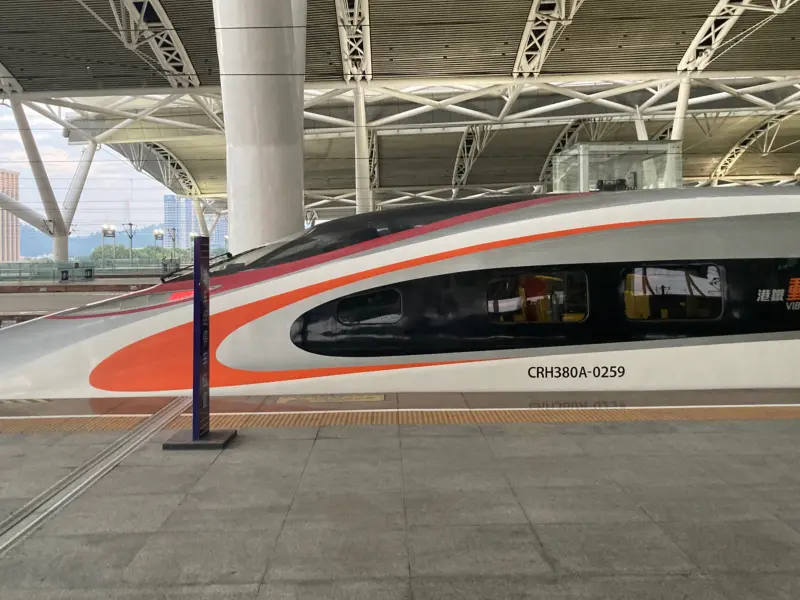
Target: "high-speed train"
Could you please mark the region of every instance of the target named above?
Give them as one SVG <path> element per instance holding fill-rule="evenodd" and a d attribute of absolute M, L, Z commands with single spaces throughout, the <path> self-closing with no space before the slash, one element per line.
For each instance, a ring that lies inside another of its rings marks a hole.
<path fill-rule="evenodd" d="M 554 391 L 800 388 L 800 193 L 796 187 L 766 189 L 716 188 L 486 198 L 446 202 L 374 212 L 322 223 L 296 236 L 228 258 L 211 268 L 211 383 L 213 395 L 447 391 Z M 188 395 L 192 385 L 192 274 L 188 271 L 151 288 L 0 330 L 0 398 Z"/>

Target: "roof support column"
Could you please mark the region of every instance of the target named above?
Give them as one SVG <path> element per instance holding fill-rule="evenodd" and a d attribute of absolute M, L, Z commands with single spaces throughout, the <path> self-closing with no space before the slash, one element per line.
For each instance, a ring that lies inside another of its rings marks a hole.
<path fill-rule="evenodd" d="M 85 149 L 84 149 L 76 171 L 67 193 L 64 205 L 63 217 L 65 222 L 65 226 L 68 232 L 71 228 L 76 210 L 98 146 L 94 141 L 90 141 Z"/>
<path fill-rule="evenodd" d="M 222 215 L 219 213 L 217 213 L 213 216 L 211 224 L 208 229 L 208 233 L 209 237 L 213 235 L 215 231 L 220 219 Z"/>
<path fill-rule="evenodd" d="M 634 120 L 637 136 L 637 140 L 641 142 L 649 141 L 649 137 L 644 119 L 642 118 L 641 113 L 637 111 L 637 115 Z M 650 182 L 655 182 L 657 179 L 657 172 L 656 167 L 652 158 L 643 161 L 643 168 L 646 180 Z"/>
<path fill-rule="evenodd" d="M 47 220 L 41 215 L 26 205 L 4 193 L 0 192 L 0 209 L 4 210 L 30 225 L 46 235 L 51 235 L 47 224 Z"/>
<path fill-rule="evenodd" d="M 230 233 L 230 252 L 237 253 L 274 241 L 303 229 L 303 114 L 305 54 L 306 0 L 213 0 L 223 103 L 225 107 L 228 209 Z"/>
<path fill-rule="evenodd" d="M 54 262 L 59 263 L 65 263 L 69 261 L 69 240 L 68 235 L 59 235 L 53 235 L 53 250 Z"/>
<path fill-rule="evenodd" d="M 68 238 L 69 234 L 56 199 L 44 165 L 22 104 L 12 99 L 11 106 L 26 153 L 40 196 L 43 207 L 45 211 L 50 228 L 49 234 L 53 236 L 53 253 L 55 262 L 66 262 L 68 258 Z"/>
<path fill-rule="evenodd" d="M 684 75 L 680 83 L 678 90 L 678 96 L 670 140 L 682 142 L 688 106 L 691 90 L 691 82 L 688 75 Z M 677 166 L 678 157 L 674 152 L 669 152 L 667 156 L 666 167 L 665 173 L 667 178 L 671 178 Z M 680 181 L 676 184 L 680 187 Z"/>
<path fill-rule="evenodd" d="M 355 126 L 354 136 L 355 140 L 355 174 L 356 208 L 357 214 L 374 211 L 373 197 L 370 182 L 370 167 L 369 132 L 367 128 L 366 111 L 364 92 L 362 86 L 356 86 L 353 91 L 354 102 Z"/>
<path fill-rule="evenodd" d="M 671 137 L 672 141 L 682 141 L 691 88 L 691 82 L 687 75 L 680 82 L 676 108 Z"/>
<path fill-rule="evenodd" d="M 200 198 L 195 197 L 192 200 L 195 213 L 198 225 L 201 235 L 205 237 L 209 237 L 209 231 L 208 224 L 205 218 L 203 204 Z"/>

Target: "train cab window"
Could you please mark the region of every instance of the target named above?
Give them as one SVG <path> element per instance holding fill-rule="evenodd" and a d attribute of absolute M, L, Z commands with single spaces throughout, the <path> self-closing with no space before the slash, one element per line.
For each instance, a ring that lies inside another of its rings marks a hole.
<path fill-rule="evenodd" d="M 586 318 L 588 311 L 588 291 L 586 274 L 582 271 L 530 272 L 496 279 L 489 282 L 487 298 L 489 315 L 493 320 L 504 323 L 548 323 L 579 322 Z"/>
<path fill-rule="evenodd" d="M 400 293 L 393 289 L 383 289 L 353 296 L 342 299 L 337 305 L 337 318 L 343 325 L 367 325 L 396 323 L 402 316 L 402 302 Z"/>
<path fill-rule="evenodd" d="M 626 317 L 631 320 L 659 321 L 670 320 L 696 320 L 715 319 L 721 316 L 723 311 L 723 285 L 722 268 L 712 264 L 678 266 L 674 265 L 639 267 L 628 269 L 624 272 L 624 301 Z"/>

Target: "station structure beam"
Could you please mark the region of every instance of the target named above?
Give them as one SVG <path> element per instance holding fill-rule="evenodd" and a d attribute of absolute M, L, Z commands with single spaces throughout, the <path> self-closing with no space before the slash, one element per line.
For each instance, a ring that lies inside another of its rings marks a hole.
<path fill-rule="evenodd" d="M 9 95 L 11 108 L 34 178 L 46 217 L 5 194 L 0 197 L 0 208 L 4 209 L 51 237 L 53 241 L 53 255 L 56 262 L 64 262 L 69 259 L 68 238 L 72 230 L 72 223 L 97 147 L 91 136 L 85 136 L 90 144 L 85 148 L 75 174 L 68 190 L 63 209 L 59 206 L 25 111 L 25 105 L 18 96 L 24 92 L 20 82 L 0 63 L 0 91 Z M 59 119 L 54 113 L 44 114 L 54 120 Z M 43 112 L 39 107 L 35 107 L 36 112 Z"/>
<path fill-rule="evenodd" d="M 203 201 L 200 198 L 196 197 L 192 200 L 196 217 L 200 231 L 201 235 L 208 237 L 210 234 L 208 224 L 205 218 Z"/>
<path fill-rule="evenodd" d="M 368 0 L 335 0 L 344 82 L 356 81 L 356 85 L 352 90 L 354 118 L 352 124 L 354 134 L 356 207 L 357 213 L 371 212 L 375 209 L 372 193 L 373 188 L 371 175 L 373 163 L 370 142 L 372 133 L 368 126 L 364 88 L 362 83 L 372 80 L 371 43 Z M 306 111 L 303 116 L 307 119 L 331 123 L 337 125 L 348 125 L 347 120 L 339 119 Z"/>
<path fill-rule="evenodd" d="M 68 232 L 72 230 L 74 218 L 87 178 L 99 144 L 91 140 L 85 148 L 84 148 L 75 173 L 68 189 L 63 206 L 63 215 L 65 227 Z"/>
<path fill-rule="evenodd" d="M 378 146 L 378 136 L 376 130 L 371 130 L 368 141 L 369 145 L 369 169 L 370 189 L 373 191 L 380 187 L 379 153 Z"/>
<path fill-rule="evenodd" d="M 708 180 L 709 185 L 717 186 L 721 180 L 724 181 L 735 164 L 745 153 L 753 147 L 761 144 L 760 150 L 762 154 L 768 154 L 774 151 L 773 144 L 783 122 L 800 113 L 800 108 L 775 115 L 767 119 L 752 129 L 735 144 L 729 150 L 717 164 Z"/>
<path fill-rule="evenodd" d="M 488 124 L 497 129 L 521 127 L 525 124 L 555 124 L 583 116 L 618 117 L 630 121 L 639 111 L 644 119 L 674 117 L 678 101 L 661 102 L 686 78 L 684 73 L 638 75 L 638 74 L 594 74 L 594 81 L 581 90 L 571 89 L 569 78 L 544 76 L 512 86 L 493 79 L 485 85 L 480 78 L 452 78 L 448 83 L 444 80 L 432 80 L 415 87 L 411 81 L 403 83 L 406 89 L 397 89 L 398 82 L 375 80 L 361 84 L 367 106 L 394 100 L 389 107 L 398 107 L 394 113 L 368 121 L 369 128 L 379 130 L 383 136 L 404 130 L 461 131 L 470 124 Z M 751 71 L 737 74 L 729 72 L 704 73 L 702 78 L 693 75 L 695 83 L 688 104 L 688 111 L 719 111 L 718 103 L 736 101 L 737 105 L 725 109 L 751 114 L 770 114 L 776 108 L 787 108 L 800 103 L 800 71 L 776 73 Z M 309 120 L 306 136 L 353 137 L 354 119 L 343 108 L 351 107 L 355 85 L 343 82 L 333 90 L 324 82 L 307 84 L 304 116 Z M 164 125 L 158 130 L 141 131 L 130 127 L 123 131 L 125 135 L 113 136 L 106 143 L 127 143 L 181 139 L 191 135 L 224 135 L 204 114 L 198 112 L 190 119 L 180 120 L 148 115 L 140 121 Z M 113 108 L 55 98 L 44 98 L 46 103 L 88 113 L 71 120 L 73 127 L 94 129 L 95 119 L 113 121 L 132 117 L 133 113 Z M 496 113 L 472 109 L 463 105 L 478 99 L 503 99 Z M 433 111 L 457 113 L 461 118 L 438 122 L 416 117 Z M 736 80 L 729 85 L 716 84 L 720 90 L 709 94 L 703 85 L 721 78 Z M 792 89 L 792 94 L 775 102 L 767 98 L 782 88 Z M 324 106 L 337 115 L 315 113 L 308 109 L 315 106 Z M 314 127 L 313 122 L 323 123 L 331 127 Z M 463 87 L 475 87 L 465 93 Z M 518 102 L 521 109 L 512 111 Z M 650 95 L 642 101 L 642 93 Z M 505 79 L 510 82 L 523 80 Z"/>
<path fill-rule="evenodd" d="M 452 197 L 455 198 L 459 188 L 467 184 L 471 170 L 480 155 L 485 149 L 496 132 L 492 130 L 486 125 L 470 125 L 465 129 L 460 141 L 458 149 L 452 177 L 453 192 Z"/>
<path fill-rule="evenodd" d="M 544 186 L 548 186 L 552 185 L 553 177 L 553 161 L 555 157 L 575 144 L 581 131 L 585 125 L 585 121 L 581 119 L 576 119 L 569 122 L 561 131 L 549 151 L 540 173 L 539 180 Z"/>
<path fill-rule="evenodd" d="M 51 236 L 51 231 L 46 218 L 36 211 L 18 200 L 11 197 L 4 193 L 0 192 L 0 208 L 7 211 L 26 223 L 27 223 L 46 235 Z"/>
<path fill-rule="evenodd" d="M 374 210 L 370 172 L 370 133 L 367 127 L 366 111 L 363 88 L 357 87 L 353 92 L 355 120 L 354 130 L 355 148 L 355 175 L 356 205 L 358 214 Z"/>
<path fill-rule="evenodd" d="M 221 79 L 222 99 L 226 115 L 225 121 L 228 212 L 230 235 L 230 251 L 234 253 L 262 245 L 303 229 L 303 115 L 306 24 L 306 0 L 213 0 Z"/>
<path fill-rule="evenodd" d="M 372 68 L 369 0 L 335 0 L 336 13 L 344 78 L 345 82 L 371 80 L 373 75 Z"/>
<path fill-rule="evenodd" d="M 9 197 L 3 198 L 2 207 L 53 238 L 53 257 L 56 262 L 66 262 L 69 258 L 69 236 L 72 231 L 72 222 L 98 145 L 93 141 L 85 148 L 68 191 L 63 208 L 59 207 L 53 189 L 22 103 L 12 97 L 11 107 L 46 216 L 44 217 L 32 209 L 23 209 L 21 203 L 13 204 Z"/>
<path fill-rule="evenodd" d="M 20 83 L 8 69 L 0 62 L 0 92 L 7 97 L 23 93 L 23 89 Z"/>
<path fill-rule="evenodd" d="M 537 77 L 540 73 L 549 51 L 569 24 L 584 0 L 537 0 L 533 0 L 518 49 L 513 70 L 514 77 Z"/>
<path fill-rule="evenodd" d="M 684 125 L 690 100 L 692 80 L 689 75 L 704 71 L 715 58 L 748 37 L 755 31 L 774 18 L 784 13 L 799 0 L 771 0 L 766 4 L 758 0 L 719 0 L 703 23 L 687 49 L 677 67 L 677 71 L 683 75 L 678 87 L 678 98 L 674 105 L 675 109 L 675 117 L 670 137 L 673 141 L 682 141 Z M 701 79 L 700 82 L 723 93 L 752 103 L 768 110 L 777 110 L 776 105 L 755 95 L 749 90 L 738 90 L 728 85 L 708 79 Z M 747 11 L 759 12 L 765 15 L 761 21 L 737 34 L 732 38 L 728 37 L 737 22 Z M 727 162 L 735 161 L 739 156 L 735 146 L 717 167 L 711 177 L 713 179 L 719 170 L 725 170 Z M 667 158 L 669 163 L 677 158 L 670 154 Z M 798 95 L 794 94 L 792 98 L 782 100 L 789 103 Z"/>
<path fill-rule="evenodd" d="M 370 140 L 395 135 L 414 135 L 463 132 L 470 126 L 485 125 L 492 131 L 551 126 L 566 127 L 577 120 L 631 122 L 634 118 L 662 123 L 668 140 L 673 134 L 681 84 L 689 75 L 694 82 L 686 102 L 686 117 L 703 118 L 723 113 L 730 116 L 770 118 L 777 110 L 784 111 L 800 108 L 800 71 L 757 71 L 737 72 L 704 70 L 702 74 L 682 72 L 637 74 L 597 73 L 588 83 L 584 76 L 540 75 L 537 79 L 468 77 L 415 80 L 363 80 L 348 83 L 312 82 L 304 86 L 305 141 L 355 137 L 355 87 L 363 90 L 365 112 L 372 108 L 377 117 L 366 121 Z M 188 125 L 170 116 L 168 109 L 142 117 L 141 124 L 152 118 L 167 121 L 158 130 L 132 125 L 116 132 L 108 142 L 116 150 L 129 158 L 134 153 L 124 148 L 142 142 L 148 135 L 164 140 L 157 145 L 167 154 L 170 139 L 189 139 L 193 135 L 224 135 L 207 116 L 198 110 L 186 119 Z M 89 99 L 74 100 L 42 97 L 47 106 L 62 106 L 78 112 L 78 117 L 69 120 L 70 143 L 85 143 L 87 133 L 109 129 L 138 111 L 124 108 L 127 96 L 115 103 L 92 106 Z M 177 193 L 185 195 L 213 195 L 224 197 L 218 190 L 207 192 L 192 185 L 185 187 L 168 185 Z M 222 105 L 209 88 L 201 91 L 219 110 Z M 140 97 L 136 107 L 159 101 L 158 95 L 146 100 Z M 174 106 L 191 107 L 185 98 L 176 101 Z M 424 113 L 436 113 L 434 119 Z"/>

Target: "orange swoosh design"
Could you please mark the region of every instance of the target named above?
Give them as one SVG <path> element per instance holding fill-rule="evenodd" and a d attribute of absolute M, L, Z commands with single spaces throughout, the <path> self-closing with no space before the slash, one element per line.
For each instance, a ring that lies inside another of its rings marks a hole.
<path fill-rule="evenodd" d="M 398 271 L 463 256 L 532 242 L 603 231 L 690 220 L 686 219 L 661 219 L 608 224 L 570 229 L 484 243 L 390 264 L 343 276 L 240 306 L 211 316 L 210 373 L 212 387 L 238 386 L 337 375 L 383 371 L 428 366 L 477 362 L 473 360 L 464 360 L 272 371 L 251 371 L 232 368 L 219 362 L 216 357 L 217 350 L 224 339 L 241 327 L 265 315 L 315 295 L 360 281 Z M 121 349 L 101 362 L 90 374 L 89 382 L 95 388 L 113 392 L 151 393 L 192 388 L 193 342 L 193 323 L 189 322 L 138 341 Z"/>

